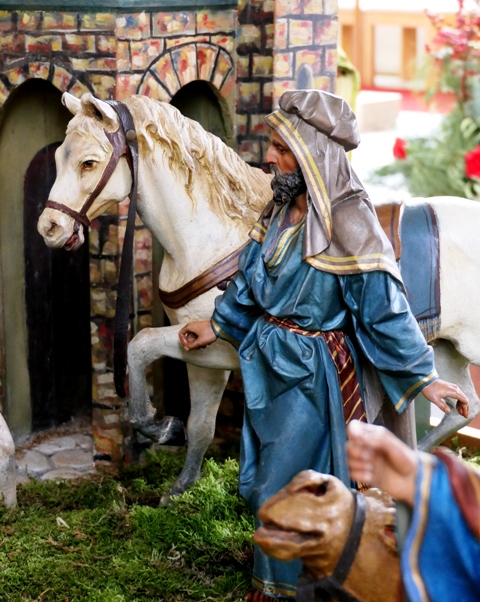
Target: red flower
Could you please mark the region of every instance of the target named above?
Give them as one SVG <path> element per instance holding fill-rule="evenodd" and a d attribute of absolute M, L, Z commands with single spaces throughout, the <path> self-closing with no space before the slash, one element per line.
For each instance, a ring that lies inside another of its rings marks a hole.
<path fill-rule="evenodd" d="M 467 177 L 471 178 L 475 177 L 480 178 L 480 146 L 476 146 L 473 151 L 465 153 L 465 172 Z"/>
<path fill-rule="evenodd" d="M 397 138 L 394 145 L 393 150 L 393 154 L 396 159 L 405 160 L 407 156 L 407 144 L 405 140 L 400 138 Z"/>

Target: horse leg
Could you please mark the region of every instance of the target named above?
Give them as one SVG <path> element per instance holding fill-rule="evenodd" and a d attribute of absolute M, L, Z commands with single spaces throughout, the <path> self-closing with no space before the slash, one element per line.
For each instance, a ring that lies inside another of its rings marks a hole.
<path fill-rule="evenodd" d="M 477 395 L 469 371 L 469 361 L 462 355 L 458 352 L 452 343 L 446 340 L 438 340 L 434 342 L 435 363 L 440 377 L 444 379 L 457 384 L 466 395 L 470 403 L 470 418 L 466 419 L 459 415 L 455 407 L 451 407 L 451 413 L 444 416 L 439 425 L 426 434 L 419 443 L 418 448 L 423 451 L 429 451 L 440 444 L 459 429 L 467 425 L 474 417 L 480 413 L 480 400 Z"/>
<path fill-rule="evenodd" d="M 155 410 L 150 401 L 146 386 L 145 372 L 148 366 L 155 360 L 165 356 L 191 363 L 204 368 L 215 368 L 221 370 L 228 370 L 238 367 L 238 360 L 236 352 L 231 346 L 223 341 L 218 341 L 204 350 L 188 352 L 181 345 L 178 338 L 178 332 L 182 325 L 175 325 L 170 327 L 152 328 L 146 328 L 139 332 L 129 344 L 128 349 L 128 357 L 130 392 L 129 409 L 130 421 L 133 428 L 156 443 L 183 445 L 185 441 L 183 424 L 180 419 L 173 417 L 167 417 L 159 422 L 154 420 Z M 193 399 L 198 397 L 194 391 L 191 399 L 194 406 Z"/>
<path fill-rule="evenodd" d="M 161 505 L 168 504 L 172 495 L 178 495 L 193 485 L 200 477 L 201 465 L 206 451 L 213 439 L 217 412 L 230 372 L 227 370 L 209 369 L 187 363 L 191 403 L 191 409 L 187 425 L 187 435 L 188 443 L 186 459 L 182 470 L 167 494 L 161 498 Z"/>

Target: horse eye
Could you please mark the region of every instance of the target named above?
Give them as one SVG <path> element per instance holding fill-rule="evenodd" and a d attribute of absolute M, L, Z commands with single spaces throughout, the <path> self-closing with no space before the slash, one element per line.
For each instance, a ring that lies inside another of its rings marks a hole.
<path fill-rule="evenodd" d="M 87 160 L 82 163 L 81 167 L 83 171 L 89 170 L 93 168 L 95 164 L 95 161 L 91 160 Z"/>

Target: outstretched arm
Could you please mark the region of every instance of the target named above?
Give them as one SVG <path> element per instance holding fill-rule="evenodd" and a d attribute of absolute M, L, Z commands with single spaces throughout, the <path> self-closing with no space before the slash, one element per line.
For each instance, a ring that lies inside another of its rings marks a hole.
<path fill-rule="evenodd" d="M 212 328 L 209 320 L 205 320 L 203 321 L 197 321 L 186 324 L 179 332 L 179 338 L 181 343 L 186 350 L 190 351 L 204 348 L 217 340 L 217 337 Z"/>
<path fill-rule="evenodd" d="M 459 414 L 465 418 L 469 418 L 469 403 L 468 399 L 458 386 L 452 383 L 437 379 L 422 389 L 422 393 L 424 397 L 441 409 L 445 413 L 450 413 L 450 409 L 444 399 L 446 396 L 457 400 L 456 408 Z"/>

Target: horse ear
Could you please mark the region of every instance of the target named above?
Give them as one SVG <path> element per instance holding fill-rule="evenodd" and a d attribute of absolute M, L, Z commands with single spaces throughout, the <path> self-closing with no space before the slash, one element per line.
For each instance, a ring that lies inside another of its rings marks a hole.
<path fill-rule="evenodd" d="M 81 96 L 81 108 L 84 113 L 100 120 L 108 129 L 117 130 L 120 125 L 118 116 L 114 109 L 108 103 L 96 98 L 91 93 L 87 93 Z"/>
<path fill-rule="evenodd" d="M 81 101 L 77 98 L 65 91 L 62 96 L 62 102 L 73 115 L 76 115 L 80 111 L 81 107 Z"/>

